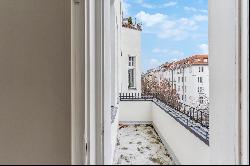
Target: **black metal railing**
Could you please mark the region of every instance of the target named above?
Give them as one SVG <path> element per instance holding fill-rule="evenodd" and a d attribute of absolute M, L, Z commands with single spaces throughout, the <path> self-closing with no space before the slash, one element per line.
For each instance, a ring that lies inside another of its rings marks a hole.
<path fill-rule="evenodd" d="M 178 101 L 171 99 L 171 96 L 167 98 L 162 96 L 162 95 L 154 93 L 149 94 L 149 93 L 145 94 L 135 93 L 120 93 L 119 98 L 120 96 L 120 101 L 152 101 L 166 112 L 169 114 L 176 120 L 189 130 L 207 144 L 209 144 L 209 114 L 207 109 L 198 109 L 187 105 Z"/>
<path fill-rule="evenodd" d="M 151 94 L 143 95 L 140 93 L 120 93 L 119 98 L 120 96 L 120 101 L 152 101 L 154 99 L 155 95 L 156 94 Z"/>

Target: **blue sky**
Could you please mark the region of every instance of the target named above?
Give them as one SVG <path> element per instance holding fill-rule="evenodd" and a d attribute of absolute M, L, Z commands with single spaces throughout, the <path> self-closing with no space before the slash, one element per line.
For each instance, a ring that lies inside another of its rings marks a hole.
<path fill-rule="evenodd" d="M 137 22 L 142 22 L 143 26 L 142 39 L 142 71 L 144 72 L 161 64 L 188 57 L 194 54 L 199 54 L 208 53 L 208 0 L 124 0 L 124 16 L 129 16 L 136 18 Z"/>

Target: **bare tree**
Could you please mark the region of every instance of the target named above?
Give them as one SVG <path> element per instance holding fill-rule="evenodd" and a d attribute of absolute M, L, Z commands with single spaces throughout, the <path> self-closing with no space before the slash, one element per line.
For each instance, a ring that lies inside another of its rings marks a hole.
<path fill-rule="evenodd" d="M 172 87 L 171 83 L 166 79 L 163 79 L 159 81 L 157 81 L 157 77 L 153 74 L 147 74 L 142 77 L 142 94 L 145 95 L 155 95 L 157 98 L 158 99 L 167 104 L 175 108 L 178 108 L 182 105 L 178 102 L 179 100 L 179 95 L 178 95 L 176 90 Z"/>

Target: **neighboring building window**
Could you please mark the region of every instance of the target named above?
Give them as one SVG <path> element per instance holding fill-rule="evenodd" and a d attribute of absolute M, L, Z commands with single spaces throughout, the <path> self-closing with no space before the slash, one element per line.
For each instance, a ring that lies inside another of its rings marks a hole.
<path fill-rule="evenodd" d="M 203 97 L 200 97 L 199 100 L 200 104 L 203 104 L 204 102 L 204 101 Z"/>
<path fill-rule="evenodd" d="M 129 69 L 128 72 L 128 80 L 129 86 L 127 87 L 131 88 L 135 88 L 135 69 Z"/>
<path fill-rule="evenodd" d="M 204 89 L 202 88 L 204 87 L 198 87 L 198 93 L 202 93 Z"/>
<path fill-rule="evenodd" d="M 180 83 L 180 77 L 178 77 L 178 83 Z"/>
<path fill-rule="evenodd" d="M 202 66 L 203 67 L 199 67 L 199 72 L 204 72 L 204 67 Z"/>
<path fill-rule="evenodd" d="M 136 88 L 135 85 L 136 87 L 135 82 L 135 57 L 129 57 L 129 63 L 128 78 L 128 88 Z"/>
<path fill-rule="evenodd" d="M 202 77 L 198 77 L 198 83 L 203 83 L 203 78 Z"/>
<path fill-rule="evenodd" d="M 135 57 L 129 57 L 129 67 L 135 67 Z"/>

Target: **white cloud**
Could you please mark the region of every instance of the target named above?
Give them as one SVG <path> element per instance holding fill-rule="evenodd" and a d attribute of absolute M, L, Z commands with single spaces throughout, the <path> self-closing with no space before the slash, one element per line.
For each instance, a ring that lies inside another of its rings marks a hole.
<path fill-rule="evenodd" d="M 202 54 L 208 54 L 209 50 L 208 49 L 208 45 L 206 44 L 202 44 L 198 46 L 198 47 Z"/>
<path fill-rule="evenodd" d="M 177 57 L 185 55 L 183 54 L 185 53 L 179 50 L 172 50 L 164 49 L 156 48 L 152 50 L 153 53 L 166 56 L 173 56 Z"/>
<path fill-rule="evenodd" d="M 202 9 L 198 11 L 200 11 L 200 12 L 204 13 L 208 13 L 208 10 Z"/>
<path fill-rule="evenodd" d="M 136 0 L 135 2 L 139 4 L 143 7 L 148 9 L 152 9 L 157 7 L 157 6 L 149 3 L 145 3 L 144 0 Z"/>
<path fill-rule="evenodd" d="M 193 7 L 191 7 L 185 6 L 184 9 L 186 11 L 197 12 L 197 9 Z"/>
<path fill-rule="evenodd" d="M 144 3 L 140 5 L 143 5 L 141 6 L 148 9 L 152 9 L 156 8 L 156 6 L 148 3 Z"/>
<path fill-rule="evenodd" d="M 139 4 L 143 7 L 148 9 L 152 9 L 166 7 L 170 7 L 178 5 L 176 4 L 178 3 L 174 1 L 170 1 L 164 4 L 160 4 L 160 5 L 157 4 L 147 3 L 143 0 L 137 0 L 135 1 L 138 5 Z"/>
<path fill-rule="evenodd" d="M 136 18 L 143 22 L 145 26 L 149 27 L 153 26 L 157 24 L 159 24 L 164 21 L 167 17 L 168 16 L 159 13 L 153 14 L 152 15 L 148 13 L 146 13 L 143 11 L 139 12 L 136 16 Z"/>
<path fill-rule="evenodd" d="M 203 21 L 207 21 L 208 20 L 208 16 L 206 15 L 195 15 L 194 18 L 194 20 L 199 22 Z"/>
<path fill-rule="evenodd" d="M 208 11 L 204 9 L 199 9 L 192 7 L 186 6 L 185 5 L 184 10 L 190 12 L 195 12 L 208 13 Z"/>
<path fill-rule="evenodd" d="M 154 34 L 160 38 L 165 38 L 163 39 L 170 38 L 178 41 L 183 40 L 189 37 L 191 37 L 196 34 L 194 33 L 199 27 L 199 22 L 208 20 L 207 19 L 207 15 L 194 15 L 193 17 L 189 18 L 184 18 L 172 19 L 167 15 L 159 13 L 151 14 L 144 11 L 140 11 L 136 16 L 137 20 L 143 23 L 143 32 L 145 33 L 149 33 Z"/>
<path fill-rule="evenodd" d="M 177 4 L 177 2 L 171 1 L 162 5 L 165 7 L 169 7 L 178 5 Z"/>

